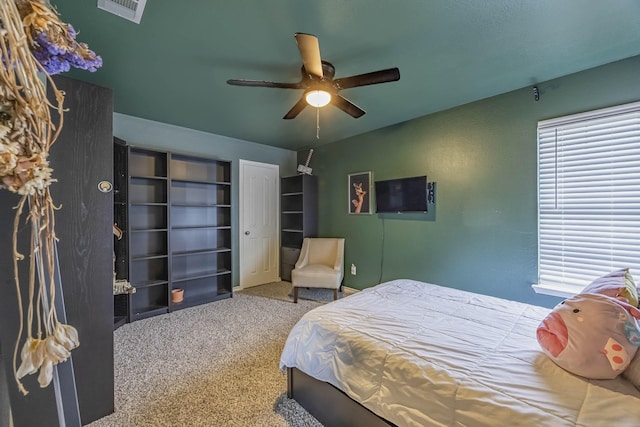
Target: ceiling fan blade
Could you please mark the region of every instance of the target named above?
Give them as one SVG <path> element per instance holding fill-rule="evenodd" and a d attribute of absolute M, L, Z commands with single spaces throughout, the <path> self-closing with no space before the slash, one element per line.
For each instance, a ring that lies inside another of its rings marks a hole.
<path fill-rule="evenodd" d="M 354 104 L 338 94 L 332 95 L 331 104 L 342 110 L 353 117 L 356 118 L 363 116 L 366 112 Z"/>
<path fill-rule="evenodd" d="M 287 114 L 282 118 L 286 120 L 295 118 L 302 110 L 306 107 L 307 103 L 304 96 L 287 112 Z"/>
<path fill-rule="evenodd" d="M 302 33 L 295 33 L 295 36 L 300 53 L 303 61 L 304 67 L 308 73 L 321 78 L 323 77 L 323 72 L 321 59 L 318 39 L 314 35 Z"/>
<path fill-rule="evenodd" d="M 343 78 L 335 79 L 334 84 L 338 86 L 339 89 L 344 89 L 368 85 L 378 84 L 400 80 L 399 68 L 392 68 Z"/>
<path fill-rule="evenodd" d="M 230 85 L 256 87 L 284 88 L 287 89 L 300 89 L 304 87 L 299 83 L 283 83 L 266 81 L 250 80 L 245 80 L 231 79 L 226 81 Z"/>

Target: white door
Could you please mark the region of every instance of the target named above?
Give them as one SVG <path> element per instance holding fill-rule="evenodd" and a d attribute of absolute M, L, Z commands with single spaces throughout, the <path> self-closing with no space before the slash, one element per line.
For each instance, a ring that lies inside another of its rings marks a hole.
<path fill-rule="evenodd" d="M 278 250 L 279 244 L 278 234 L 279 226 L 279 166 L 243 160 L 239 160 L 239 166 L 240 170 L 239 175 L 240 186 L 239 195 L 239 231 L 240 253 L 239 257 L 240 273 L 240 288 L 250 287 L 279 280 L 279 254 Z"/>

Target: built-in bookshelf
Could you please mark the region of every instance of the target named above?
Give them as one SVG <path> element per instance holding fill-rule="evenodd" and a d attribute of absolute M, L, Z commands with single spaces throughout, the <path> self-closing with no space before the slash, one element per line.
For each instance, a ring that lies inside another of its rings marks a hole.
<path fill-rule="evenodd" d="M 316 176 L 302 174 L 294 176 L 281 178 L 281 279 L 291 281 L 291 272 L 299 256 L 304 237 L 313 237 L 317 236 L 318 223 L 317 210 L 318 189 Z"/>
<path fill-rule="evenodd" d="M 128 208 L 128 148 L 125 141 L 114 137 L 114 187 L 113 191 L 114 213 L 114 231 L 117 227 L 121 232 L 120 238 L 114 237 L 114 271 L 115 275 L 114 280 L 123 280 L 128 282 L 129 276 L 129 255 Z M 126 293 L 115 293 L 114 289 L 114 330 L 130 321 L 130 296 Z"/>
<path fill-rule="evenodd" d="M 136 292 L 130 295 L 131 321 L 169 312 L 169 285 L 168 218 L 168 153 L 131 147 L 129 153 L 129 199 L 128 212 L 129 234 L 129 279 Z"/>
<path fill-rule="evenodd" d="M 179 309 L 232 296 L 231 201 L 231 162 L 172 154 L 170 161 L 170 213 L 171 283 L 172 289 L 182 289 L 184 293 L 182 302 L 172 302 L 172 309 Z"/>
<path fill-rule="evenodd" d="M 128 279 L 135 292 L 123 297 L 115 296 L 114 315 L 122 317 L 126 311 L 127 321 L 133 321 L 232 296 L 231 191 L 231 162 L 135 147 L 128 147 L 128 184 L 125 195 L 117 197 L 116 206 L 127 215 L 119 219 L 127 228 L 127 240 L 121 244 L 127 248 L 126 266 L 116 261 L 116 277 Z M 179 299 L 172 298 L 172 291 L 180 289 L 182 294 Z"/>

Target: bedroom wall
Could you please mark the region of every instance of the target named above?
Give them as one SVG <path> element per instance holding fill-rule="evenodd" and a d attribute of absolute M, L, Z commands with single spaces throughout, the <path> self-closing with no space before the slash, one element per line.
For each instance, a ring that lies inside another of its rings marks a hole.
<path fill-rule="evenodd" d="M 393 278 L 411 278 L 496 296 L 551 307 L 561 299 L 533 293 L 531 286 L 537 279 L 537 156 L 536 127 L 539 120 L 640 100 L 640 56 L 538 84 L 541 93 L 539 102 L 534 101 L 531 87 L 525 88 L 316 148 L 310 166 L 319 178 L 320 210 L 320 236 L 345 236 L 345 286 L 361 289 Z M 348 215 L 347 173 L 373 171 L 373 181 L 426 174 L 429 180 L 437 182 L 436 212 L 429 215 Z M 308 150 L 298 152 L 298 161 L 304 163 Z M 353 262 L 357 267 L 357 276 L 349 275 L 349 267 Z"/>
<path fill-rule="evenodd" d="M 233 272 L 239 272 L 238 206 L 239 174 L 239 159 L 279 165 L 281 177 L 296 174 L 296 151 L 287 150 L 185 128 L 138 118 L 118 113 L 114 113 L 113 127 L 115 136 L 125 141 L 131 145 L 141 146 L 155 149 L 209 157 L 232 161 L 232 178 L 233 182 L 232 195 L 232 236 L 235 250 L 233 254 L 232 262 Z M 239 274 L 233 274 L 233 286 L 239 285 Z"/>

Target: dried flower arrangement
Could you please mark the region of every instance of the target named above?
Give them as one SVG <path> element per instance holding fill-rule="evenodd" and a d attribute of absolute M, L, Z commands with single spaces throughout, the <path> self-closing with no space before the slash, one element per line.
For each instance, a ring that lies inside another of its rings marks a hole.
<path fill-rule="evenodd" d="M 38 381 L 41 387 L 46 387 L 52 380 L 53 366 L 68 359 L 71 350 L 79 345 L 77 330 L 71 326 L 59 322 L 55 307 L 55 274 L 57 267 L 54 256 L 56 238 L 54 213 L 57 209 L 50 195 L 49 186 L 54 180 L 47 158 L 50 148 L 58 136 L 62 126 L 64 94 L 55 87 L 49 75 L 67 70 L 72 66 L 93 70 L 101 66 L 101 59 L 83 44 L 75 42 L 75 32 L 70 25 L 62 23 L 54 12 L 41 0 L 0 0 L 0 46 L 2 58 L 0 69 L 0 187 L 22 196 L 15 208 L 13 239 L 13 265 L 20 317 L 20 327 L 13 356 L 14 373 L 18 387 L 23 394 L 27 392 L 20 380 L 27 375 L 39 372 Z M 19 263 L 25 256 L 18 252 L 18 230 L 25 211 L 30 230 L 30 257 L 27 290 L 29 305 L 25 313 L 22 303 L 23 288 L 19 279 Z M 56 101 L 54 106 L 47 99 L 45 85 L 38 75 L 44 75 Z M 50 108 L 58 110 L 60 120 L 57 126 L 51 121 Z M 17 367 L 17 353 L 24 336 L 24 343 L 20 352 L 21 364 Z M 49 305 L 42 303 L 45 295 Z"/>
<path fill-rule="evenodd" d="M 60 21 L 56 13 L 40 0 L 17 0 L 16 2 L 25 27 L 25 31 L 33 54 L 50 76 L 62 72 L 69 71 L 73 67 L 90 71 L 94 71 L 102 66 L 102 59 L 89 49 L 87 45 L 76 40 L 77 33 L 71 25 Z"/>

